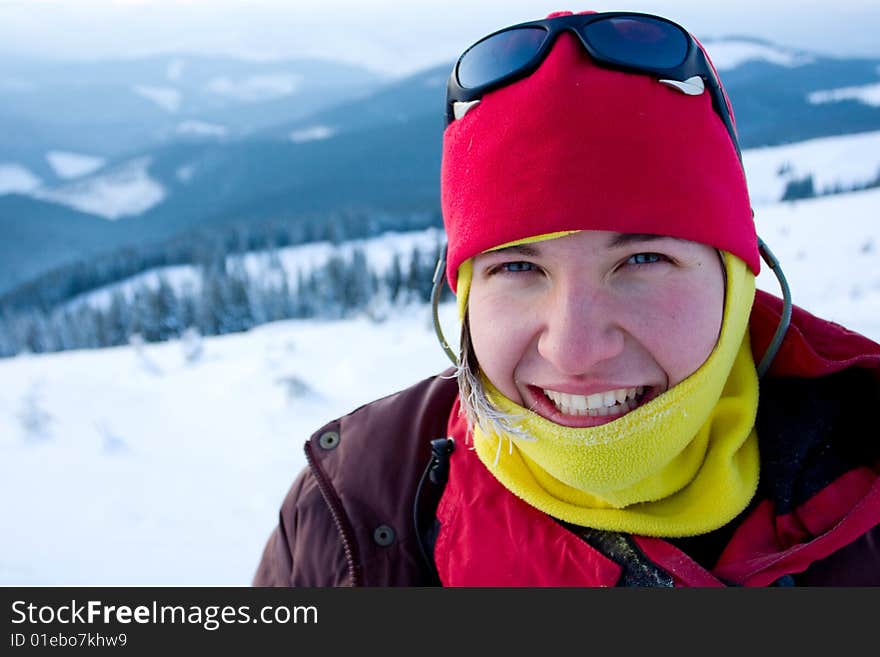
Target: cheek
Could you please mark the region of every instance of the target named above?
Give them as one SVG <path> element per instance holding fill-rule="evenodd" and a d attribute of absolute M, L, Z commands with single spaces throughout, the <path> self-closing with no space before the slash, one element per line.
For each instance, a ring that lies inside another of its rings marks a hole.
<path fill-rule="evenodd" d="M 703 280 L 696 284 L 685 283 L 658 290 L 640 304 L 642 311 L 638 319 L 633 320 L 633 333 L 667 375 L 669 387 L 673 386 L 685 379 L 702 365 L 711 353 L 717 341 L 722 323 L 723 309 L 723 282 L 719 273 L 718 280 Z"/>
<path fill-rule="evenodd" d="M 520 395 L 514 382 L 514 373 L 517 365 L 525 354 L 532 339 L 531 331 L 527 317 L 511 309 L 508 304 L 501 304 L 496 300 L 488 299 L 474 299 L 473 294 L 470 300 L 476 302 L 469 306 L 468 317 L 472 346 L 482 371 L 499 391 L 516 403 L 521 403 Z M 511 317 L 517 317 L 516 321 L 504 320 Z"/>

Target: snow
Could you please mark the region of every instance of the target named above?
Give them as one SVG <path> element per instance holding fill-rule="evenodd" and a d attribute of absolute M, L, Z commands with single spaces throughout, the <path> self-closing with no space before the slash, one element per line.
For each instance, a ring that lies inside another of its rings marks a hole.
<path fill-rule="evenodd" d="M 133 88 L 133 92 L 153 102 L 163 109 L 171 113 L 175 113 L 179 110 L 182 99 L 182 95 L 177 89 L 170 87 L 161 87 L 145 85 L 137 85 Z"/>
<path fill-rule="evenodd" d="M 12 193 L 29 193 L 39 188 L 42 182 L 41 179 L 34 174 L 27 168 L 19 164 L 8 162 L 0 162 L 0 195 Z"/>
<path fill-rule="evenodd" d="M 90 174 L 100 168 L 106 162 L 103 158 L 87 155 L 63 151 L 51 151 L 46 154 L 47 160 L 54 171 L 59 177 L 68 179 Z"/>
<path fill-rule="evenodd" d="M 119 292 L 128 302 L 133 299 L 137 291 L 144 288 L 154 291 L 160 286 L 160 280 L 164 280 L 177 295 L 186 294 L 200 290 L 202 283 L 199 269 L 190 265 L 177 265 L 154 269 L 135 275 L 116 283 L 98 289 L 79 296 L 69 302 L 70 309 L 74 309 L 83 304 L 105 311 L 111 304 L 114 292 Z"/>
<path fill-rule="evenodd" d="M 812 104 L 821 104 L 833 102 L 838 102 L 846 100 L 854 100 L 875 107 L 880 107 L 880 82 L 876 83 L 846 87 L 829 90 L 816 91 L 808 95 L 808 101 Z"/>
<path fill-rule="evenodd" d="M 294 94 L 299 90 L 303 80 L 302 75 L 286 74 L 265 74 L 252 76 L 239 80 L 233 80 L 224 76 L 215 77 L 208 81 L 206 88 L 211 93 L 244 101 L 254 102 L 274 99 Z"/>
<path fill-rule="evenodd" d="M 296 143 L 326 139 L 334 135 L 336 132 L 335 128 L 323 125 L 317 125 L 292 131 L 289 138 Z"/>
<path fill-rule="evenodd" d="M 812 175 L 816 192 L 829 191 L 837 186 L 845 189 L 877 180 L 880 175 L 880 131 L 849 135 L 818 138 L 786 145 L 743 150 L 743 159 L 752 202 L 756 205 L 772 203 L 781 199 L 789 181 L 802 179 L 808 175 Z"/>
<path fill-rule="evenodd" d="M 729 40 L 707 41 L 703 44 L 717 70 L 721 71 L 735 68 L 748 61 L 763 61 L 786 67 L 795 67 L 808 63 L 814 59 L 810 55 L 772 45 L 746 40 L 729 39 Z"/>
<path fill-rule="evenodd" d="M 113 220 L 126 216 L 138 215 L 160 203 L 164 200 L 166 193 L 162 185 L 150 177 L 148 171 L 151 158 L 141 157 L 126 162 L 102 174 L 50 189 L 41 189 L 34 192 L 33 196 L 65 205 L 81 211 Z"/>
<path fill-rule="evenodd" d="M 880 223 L 876 220 L 880 199 L 880 188 L 864 191 L 756 208 L 755 220 L 759 234 L 779 260 L 790 286 L 794 303 L 821 317 L 837 322 L 880 342 Z M 769 267 L 763 266 L 757 286 L 781 297 L 779 287 Z"/>
<path fill-rule="evenodd" d="M 228 129 L 226 126 L 197 120 L 187 120 L 178 124 L 176 128 L 177 135 L 184 136 L 211 137 L 225 137 L 228 133 Z"/>
<path fill-rule="evenodd" d="M 378 325 L 364 319 L 337 322 L 291 321 L 265 325 L 244 334 L 205 339 L 201 357 L 191 361 L 182 342 L 15 358 L 0 362 L 0 447 L 0 490 L 7 501 L 0 509 L 0 584 L 129 585 L 248 585 L 287 488 L 305 463 L 302 446 L 309 434 L 331 419 L 443 369 L 448 364 L 434 337 L 427 307 L 402 309 L 392 322 Z M 443 314 L 451 319 L 455 308 L 447 303 Z"/>
<path fill-rule="evenodd" d="M 444 369 L 449 364 L 433 333 L 428 305 L 397 308 L 383 324 L 361 318 L 339 321 L 295 320 L 264 325 L 243 334 L 100 350 L 21 356 L 0 361 L 0 495 L 7 501 L 0 510 L 0 566 L 0 585 L 248 585 L 285 493 L 304 464 L 303 440 L 330 419 Z M 880 222 L 875 221 L 880 189 L 758 207 L 755 220 L 760 234 L 780 259 L 797 305 L 880 341 Z M 370 264 L 386 267 L 394 250 L 406 253 L 414 243 L 432 249 L 439 231 L 393 234 L 361 243 Z M 320 262 L 332 249 L 327 244 L 283 249 L 278 255 L 286 268 Z M 453 304 L 443 304 L 440 312 L 446 337 L 455 345 L 457 322 Z M 778 295 L 778 287 L 765 265 L 757 286 Z M 258 269 L 265 254 L 244 257 L 245 267 Z M 183 269 L 175 276 L 164 272 L 177 286 L 188 276 Z"/>

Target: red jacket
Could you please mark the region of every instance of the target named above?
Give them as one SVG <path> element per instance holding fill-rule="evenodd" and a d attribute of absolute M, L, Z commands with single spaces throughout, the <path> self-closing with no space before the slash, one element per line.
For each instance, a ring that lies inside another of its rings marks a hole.
<path fill-rule="evenodd" d="M 253 580 L 255 586 L 413 586 L 439 583 L 431 554 L 435 536 L 439 555 L 455 554 L 455 564 L 438 563 L 448 585 L 670 585 L 685 586 L 798 584 L 803 585 L 880 585 L 880 434 L 871 414 L 880 401 L 880 345 L 795 307 L 786 338 L 761 386 L 757 425 L 762 463 L 758 494 L 747 509 L 726 527 L 701 537 L 670 540 L 623 535 L 565 526 L 523 503 L 501 487 L 461 443 L 450 458 L 451 478 L 447 488 L 430 481 L 431 440 L 444 438 L 457 391 L 451 370 L 364 406 L 320 429 L 304 446 L 309 464 L 290 488 Z M 758 290 L 750 324 L 754 355 L 759 361 L 777 326 L 782 301 Z M 493 523 L 465 523 L 468 507 L 451 498 L 469 487 L 480 490 L 475 502 L 500 505 Z M 441 494 L 444 508 L 464 509 L 462 516 L 434 518 Z"/>

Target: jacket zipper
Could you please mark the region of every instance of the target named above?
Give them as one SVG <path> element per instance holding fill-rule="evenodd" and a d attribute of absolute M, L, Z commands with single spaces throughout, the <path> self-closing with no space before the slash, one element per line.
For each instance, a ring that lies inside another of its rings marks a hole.
<path fill-rule="evenodd" d="M 349 570 L 352 588 L 362 586 L 360 568 L 358 561 L 356 545 L 352 537 L 353 531 L 340 501 L 326 475 L 318 465 L 313 455 L 311 442 L 307 441 L 305 447 L 306 458 L 310 469 L 316 480 L 320 492 L 328 506 L 341 539 Z"/>

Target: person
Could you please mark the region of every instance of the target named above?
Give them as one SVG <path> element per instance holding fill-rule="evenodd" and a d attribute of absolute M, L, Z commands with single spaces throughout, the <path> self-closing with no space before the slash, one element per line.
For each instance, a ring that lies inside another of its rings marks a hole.
<path fill-rule="evenodd" d="M 557 12 L 542 20 L 505 28 L 479 41 L 460 57 L 449 79 L 441 172 L 441 202 L 447 241 L 445 278 L 457 297 L 462 331 L 458 355 L 439 337 L 458 366 L 333 420 L 304 444 L 308 465 L 293 483 L 254 575 L 253 586 L 759 586 L 880 585 L 880 439 L 872 414 L 880 399 L 880 344 L 792 305 L 780 265 L 756 233 L 730 103 L 706 52 L 689 32 L 662 17 L 631 13 Z M 783 298 L 755 289 L 762 257 L 781 279 Z"/>

